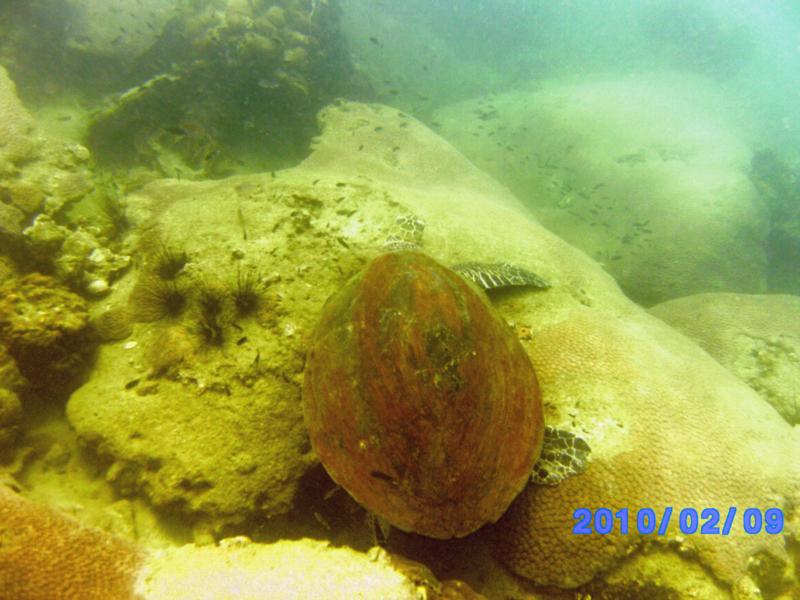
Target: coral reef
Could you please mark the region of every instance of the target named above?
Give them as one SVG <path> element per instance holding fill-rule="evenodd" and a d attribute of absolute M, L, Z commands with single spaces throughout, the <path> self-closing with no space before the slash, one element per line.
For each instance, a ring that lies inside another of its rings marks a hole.
<path fill-rule="evenodd" d="M 535 374 L 520 342 L 487 301 L 455 273 L 419 252 L 397 252 L 379 256 L 328 300 L 312 339 L 304 375 L 304 414 L 312 444 L 326 469 L 360 504 L 398 528 L 438 538 L 461 537 L 499 518 L 527 481 L 542 445 L 543 427 L 541 402 Z"/>
<path fill-rule="evenodd" d="M 91 118 L 86 143 L 103 163 L 110 166 L 140 164 L 168 176 L 189 177 L 218 176 L 244 165 L 240 157 L 261 163 L 262 168 L 275 168 L 300 161 L 313 132 L 315 111 L 342 92 L 353 71 L 338 32 L 338 11 L 334 1 L 308 3 L 300 0 L 279 0 L 271 3 L 236 0 L 220 0 L 190 7 L 178 6 L 173 10 L 171 26 L 160 31 L 150 51 L 143 53 L 116 97 Z M 153 60 L 168 50 L 169 60 Z M 224 86 L 213 83 L 224 79 Z"/>
<path fill-rule="evenodd" d="M 800 297 L 785 295 L 751 295 L 718 293 L 695 295 L 666 302 L 653 307 L 650 312 L 693 339 L 711 355 L 754 389 L 791 425 L 800 424 L 800 304 Z"/>
<path fill-rule="evenodd" d="M 569 83 L 560 80 L 544 82 L 534 92 L 518 91 L 478 98 L 442 108 L 434 114 L 445 136 L 482 168 L 510 187 L 531 209 L 544 225 L 603 264 L 632 299 L 646 306 L 702 291 L 735 291 L 762 294 L 767 288 L 770 213 L 752 182 L 747 167 L 751 154 L 746 134 L 727 111 L 717 89 L 689 74 L 643 74 L 621 79 L 606 78 Z"/>
<path fill-rule="evenodd" d="M 752 578 L 750 558 L 765 553 L 792 570 L 798 558 L 786 549 L 791 530 L 780 536 L 748 536 L 739 528 L 730 536 L 681 537 L 674 530 L 656 541 L 635 536 L 577 536 L 572 533 L 573 511 L 580 506 L 630 507 L 632 512 L 643 506 L 780 506 L 792 520 L 800 488 L 800 444 L 792 429 L 748 388 L 692 343 L 630 302 L 590 259 L 528 220 L 508 192 L 483 178 L 448 146 L 392 109 L 346 104 L 322 112 L 323 133 L 303 167 L 318 175 L 344 171 L 366 174 L 403 207 L 426 222 L 425 249 L 447 263 L 513 261 L 528 265 L 552 284 L 548 290 L 496 299 L 496 308 L 509 321 L 530 327 L 532 340 L 524 344 L 537 371 L 545 408 L 545 420 L 550 426 L 569 429 L 587 441 L 592 450 L 586 470 L 553 486 L 529 485 L 494 531 L 498 552 L 514 570 L 537 584 L 572 587 L 615 573 L 652 543 L 671 556 L 682 556 L 706 570 L 705 583 L 716 580 L 729 590 Z M 396 215 L 382 217 L 373 195 L 349 193 L 347 202 L 362 198 L 354 216 L 390 225 Z M 683 590 L 680 572 L 644 576 L 632 581 L 621 578 L 614 585 L 655 584 L 665 589 Z M 341 231 L 370 243 L 356 223 L 343 223 Z M 791 578 L 779 584 L 788 590 L 794 584 Z M 354 238 L 346 237 L 348 248 L 354 248 Z M 462 185 L 455 194 L 453 181 Z M 320 222 L 336 223 L 325 216 Z"/>
<path fill-rule="evenodd" d="M 631 507 L 752 505 L 785 509 L 788 523 L 797 523 L 800 451 L 796 433 L 758 395 L 686 338 L 628 300 L 595 262 L 532 221 L 507 189 L 479 171 L 447 143 L 408 116 L 385 107 L 340 103 L 320 113 L 322 132 L 304 165 L 279 172 L 202 182 L 167 180 L 153 183 L 125 198 L 139 237 L 151 222 L 170 243 L 185 249 L 191 260 L 174 280 L 196 291 L 203 281 L 226 282 L 247 264 L 265 274 L 262 306 L 249 316 L 236 316 L 228 287 L 222 346 L 204 346 L 192 330 L 198 295 L 190 292 L 186 311 L 176 318 L 137 324 L 125 343 L 101 345 L 92 377 L 69 398 L 66 415 L 83 443 L 107 461 L 106 477 L 117 489 L 171 510 L 195 528 L 199 539 L 265 517 L 276 517 L 305 504 L 296 496 L 301 478 L 315 462 L 302 421 L 301 387 L 305 357 L 326 298 L 377 254 L 402 215 L 414 214 L 425 222 L 424 250 L 445 264 L 514 262 L 542 276 L 551 286 L 541 290 L 521 288 L 497 295 L 492 302 L 502 318 L 527 332 L 519 338 L 537 369 L 547 425 L 574 432 L 592 448 L 585 469 L 554 486 L 529 485 L 493 534 L 498 553 L 532 583 L 517 583 L 504 569 L 481 566 L 488 551 L 480 534 L 448 543 L 439 554 L 449 567 L 445 578 L 463 579 L 477 591 L 515 589 L 518 598 L 536 584 L 567 587 L 590 583 L 613 590 L 689 591 L 684 576 L 691 571 L 694 589 L 720 592 L 712 598 L 730 598 L 734 587 L 785 591 L 795 584 L 789 577 L 770 583 L 775 563 L 791 573 L 798 561 L 791 531 L 775 536 L 677 536 L 674 531 L 654 541 L 640 536 L 574 536 L 571 531 L 574 507 L 605 501 Z M 123 303 L 138 274 L 130 271 L 111 290 L 109 303 Z M 676 560 L 687 569 L 655 569 Z M 646 562 L 653 570 L 625 569 Z"/>
<path fill-rule="evenodd" d="M 12 446 L 18 436 L 22 419 L 22 407 L 18 397 L 12 390 L 0 387 L 0 451 Z"/>
<path fill-rule="evenodd" d="M 0 250 L 11 246 L 12 254 L 20 261 L 36 264 L 52 271 L 59 279 L 89 294 L 104 295 L 116 275 L 128 267 L 130 258 L 113 249 L 113 238 L 117 232 L 102 225 L 92 212 L 85 209 L 97 203 L 110 203 L 111 189 L 91 174 L 88 167 L 89 153 L 83 146 L 42 137 L 29 114 L 17 98 L 15 87 L 4 68 L 0 66 L 0 137 L 3 141 L 0 147 Z"/>
<path fill-rule="evenodd" d="M 133 546 L 102 531 L 88 528 L 54 510 L 27 500 L 0 484 L 0 588 L 2 597 L 17 600 L 51 600 L 55 598 L 66 600 L 134 600 L 139 597 L 134 593 L 135 576 L 142 557 Z"/>
<path fill-rule="evenodd" d="M 14 358 L 20 371 L 33 387 L 55 389 L 75 384 L 80 376 L 93 349 L 88 325 L 89 319 L 86 302 L 80 297 L 66 289 L 51 277 L 39 274 L 31 274 L 5 284 L 0 290 L 0 340 Z"/>
<path fill-rule="evenodd" d="M 423 583 L 418 581 L 392 557 L 379 547 L 364 553 L 345 548 L 335 548 L 325 542 L 306 539 L 257 545 L 244 537 L 223 539 L 218 545 L 193 545 L 146 551 L 103 531 L 87 527 L 55 510 L 23 498 L 0 483 L 0 587 L 3 599 L 24 600 L 173 600 L 205 598 L 240 600 L 267 598 L 300 599 L 315 597 L 341 600 L 383 598 L 416 600 L 422 597 L 479 599 L 463 582 L 439 582 L 432 576 Z"/>
<path fill-rule="evenodd" d="M 631 336 L 630 325 L 587 314 L 563 320 L 539 330 L 532 355 L 544 391 L 555 404 L 567 398 L 594 398 L 596 406 L 580 405 L 582 422 L 594 422 L 593 435 L 605 437 L 608 452 L 609 436 L 620 437 L 616 450 L 592 461 L 585 472 L 553 487 L 530 484 L 499 523 L 496 534 L 499 554 L 512 569 L 540 584 L 572 587 L 585 583 L 646 543 L 632 525 L 630 535 L 581 536 L 573 534 L 574 516 L 564 506 L 627 507 L 633 515 L 646 506 L 661 514 L 666 506 L 697 507 L 757 506 L 765 508 L 777 506 L 790 513 L 796 500 L 798 471 L 785 460 L 800 450 L 788 427 L 773 412 L 765 410 L 754 394 L 685 339 L 671 334 L 662 326 L 640 319 L 643 330 Z M 666 535 L 649 541 L 688 552 L 730 586 L 749 574 L 750 557 L 762 552 L 784 565 L 790 560 L 781 537 L 748 535 L 738 526 L 727 536 L 682 536 L 673 521 Z M 755 449 L 741 445 L 744 439 L 760 440 Z M 732 410 L 723 428 L 719 415 L 721 410 Z M 715 422 L 714 436 L 706 435 L 710 423 Z M 782 487 L 784 494 L 777 498 L 772 490 Z M 659 344 L 642 343 L 657 336 Z M 658 363 L 658 372 L 649 367 Z"/>
<path fill-rule="evenodd" d="M 4 179 L 15 172 L 25 162 L 34 159 L 37 155 L 41 142 L 35 133 L 36 127 L 33 119 L 18 100 L 15 87 L 6 70 L 0 66 L 0 116 L 0 141 L 0 178 Z"/>

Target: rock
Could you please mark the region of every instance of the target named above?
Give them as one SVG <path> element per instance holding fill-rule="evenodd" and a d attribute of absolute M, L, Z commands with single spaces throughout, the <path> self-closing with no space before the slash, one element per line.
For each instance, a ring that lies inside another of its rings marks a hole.
<path fill-rule="evenodd" d="M 86 360 L 93 347 L 90 342 L 87 306 L 83 299 L 63 287 L 54 278 L 39 274 L 31 274 L 7 283 L 0 289 L 0 340 L 14 358 L 20 371 L 33 387 L 55 389 L 73 384 L 86 366 Z"/>
<path fill-rule="evenodd" d="M 7 169 L 11 170 L 22 163 L 35 157 L 40 144 L 33 118 L 24 107 L 17 97 L 16 88 L 4 67 L 0 66 L 0 162 L 8 165 Z M 0 181 L 7 173 L 3 173 L 4 169 L 0 169 Z"/>
<path fill-rule="evenodd" d="M 313 598 L 344 600 L 385 598 L 395 600 L 417 600 L 422 597 L 417 582 L 396 568 L 385 551 L 376 547 L 365 554 L 345 547 L 337 548 L 325 542 L 308 539 L 280 541 L 272 544 L 255 544 L 243 537 L 222 540 L 219 545 L 191 545 L 154 552 L 147 557 L 138 578 L 136 590 L 144 600 L 193 600 L 203 597 L 219 599 L 253 600 L 276 597 L 287 600 Z"/>
<path fill-rule="evenodd" d="M 45 196 L 44 192 L 38 187 L 30 184 L 22 183 L 18 183 L 9 185 L 7 192 L 10 204 L 17 208 L 27 215 L 35 214 L 41 209 Z"/>
<path fill-rule="evenodd" d="M 0 202 L 0 238 L 7 236 L 19 236 L 22 232 L 22 225 L 25 219 L 24 213 L 13 206 Z"/>
<path fill-rule="evenodd" d="M 10 447 L 16 440 L 19 433 L 20 427 L 22 420 L 22 408 L 18 397 L 13 391 L 4 388 L 0 388 L 0 450 Z"/>
<path fill-rule="evenodd" d="M 72 0 L 72 10 L 66 15 L 65 30 L 65 42 L 70 52 L 87 60 L 92 58 L 96 61 L 113 58 L 124 61 L 131 61 L 151 49 L 161 33 L 165 25 L 176 9 L 177 0 L 142 0 L 130 6 L 123 0 Z"/>
<path fill-rule="evenodd" d="M 28 239 L 35 254 L 36 254 L 44 260 L 51 254 L 58 252 L 69 233 L 69 229 L 57 224 L 50 215 L 41 214 L 33 221 L 32 225 L 26 228 L 23 233 Z"/>
<path fill-rule="evenodd" d="M 706 351 L 750 386 L 791 425 L 800 424 L 800 304 L 800 297 L 785 295 L 750 295 L 717 293 L 695 295 L 666 302 L 652 307 L 652 313 L 694 340 Z"/>

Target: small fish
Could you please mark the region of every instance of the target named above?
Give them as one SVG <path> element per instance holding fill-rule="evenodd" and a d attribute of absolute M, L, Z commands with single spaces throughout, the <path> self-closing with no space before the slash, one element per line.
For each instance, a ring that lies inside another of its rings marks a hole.
<path fill-rule="evenodd" d="M 260 79 L 257 84 L 259 88 L 266 89 L 273 89 L 277 88 L 281 85 L 278 81 L 270 79 Z"/>
<path fill-rule="evenodd" d="M 381 46 L 381 44 L 379 40 L 376 37 L 370 36 L 369 39 L 370 42 L 377 46 Z"/>
<path fill-rule="evenodd" d="M 63 122 L 69 121 L 73 118 L 72 117 L 71 115 L 65 115 L 57 118 L 58 121 Z"/>
<path fill-rule="evenodd" d="M 179 126 L 167 126 L 162 128 L 169 133 L 178 136 L 183 136 L 187 135 L 186 130 Z"/>

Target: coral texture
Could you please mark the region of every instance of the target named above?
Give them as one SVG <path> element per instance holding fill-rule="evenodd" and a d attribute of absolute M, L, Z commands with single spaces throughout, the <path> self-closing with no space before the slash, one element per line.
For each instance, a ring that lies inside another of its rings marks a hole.
<path fill-rule="evenodd" d="M 87 528 L 61 513 L 23 498 L 0 484 L 0 598 L 11 600 L 135 600 L 134 581 L 140 558 L 137 551 L 127 543 L 99 530 Z"/>
<path fill-rule="evenodd" d="M 800 297 L 784 295 L 753 295 L 716 293 L 695 295 L 666 302 L 652 308 L 650 312 L 692 338 L 710 354 L 754 389 L 791 424 L 800 424 L 800 321 Z"/>
<path fill-rule="evenodd" d="M 0 290 L 0 340 L 15 359 L 20 371 L 34 387 L 44 387 L 68 383 L 80 372 L 91 346 L 89 339 L 87 304 L 83 299 L 62 286 L 53 278 L 35 273 L 7 283 Z"/>
<path fill-rule="evenodd" d="M 590 424 L 593 437 L 609 442 L 617 438 L 616 450 L 591 462 L 587 471 L 550 488 L 531 484 L 502 519 L 496 532 L 499 554 L 512 569 L 540 584 L 573 587 L 587 582 L 650 539 L 654 543 L 671 545 L 692 554 L 721 580 L 732 585 L 748 572 L 750 557 L 760 552 L 785 565 L 789 561 L 783 536 L 745 534 L 740 513 L 729 536 L 682 535 L 677 526 L 677 513 L 664 536 L 638 536 L 634 518 L 639 508 L 653 508 L 660 516 L 668 505 L 676 510 L 737 507 L 780 508 L 790 515 L 797 503 L 800 446 L 774 412 L 765 412 L 750 390 L 704 356 L 699 349 L 677 336 L 672 340 L 657 323 L 632 327 L 618 321 L 587 315 L 567 319 L 538 331 L 532 354 L 547 402 L 561 403 L 568 397 L 579 399 L 580 421 Z M 630 534 L 621 535 L 617 527 L 611 535 L 575 535 L 573 512 L 578 507 L 630 509 Z"/>

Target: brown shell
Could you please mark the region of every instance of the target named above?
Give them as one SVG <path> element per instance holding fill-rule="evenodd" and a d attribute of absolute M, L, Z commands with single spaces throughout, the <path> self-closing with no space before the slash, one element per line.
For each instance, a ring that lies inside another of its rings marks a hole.
<path fill-rule="evenodd" d="M 437 538 L 461 537 L 499 518 L 526 483 L 542 445 L 543 423 L 541 399 L 534 370 L 520 342 L 484 296 L 454 272 L 419 252 L 398 252 L 379 256 L 328 300 L 312 340 L 304 378 L 304 414 L 311 441 L 325 468 L 360 504 L 398 528 Z"/>

